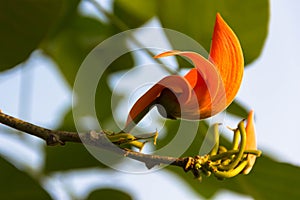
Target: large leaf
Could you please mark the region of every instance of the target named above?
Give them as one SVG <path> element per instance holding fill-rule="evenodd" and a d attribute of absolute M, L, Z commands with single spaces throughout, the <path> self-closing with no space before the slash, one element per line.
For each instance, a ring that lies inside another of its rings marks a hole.
<path fill-rule="evenodd" d="M 71 170 L 81 168 L 99 167 L 103 168 L 107 166 L 95 158 L 99 153 L 103 153 L 103 151 L 91 148 L 87 149 L 87 147 L 82 144 L 72 143 L 68 143 L 63 147 L 56 147 L 46 146 L 46 156 L 45 171 L 48 172 L 58 171 L 65 170 Z M 75 132 L 77 131 L 74 123 L 73 115 L 71 108 L 66 114 L 58 129 L 61 130 L 73 131 Z M 103 115 L 105 116 L 99 116 L 99 121 L 103 122 L 104 127 L 109 127 L 105 124 L 110 123 L 109 130 L 114 130 L 110 122 L 112 121 L 111 117 Z M 104 110 L 100 107 L 99 109 L 104 113 L 110 113 L 112 110 Z M 111 107 L 105 106 L 111 102 L 103 103 L 103 101 L 100 102 L 104 105 L 103 108 L 107 107 L 109 108 Z M 109 164 L 120 162 L 116 159 Z M 89 127 L 90 129 L 85 131 L 87 132 L 90 131 L 91 127 Z"/>
<path fill-rule="evenodd" d="M 88 152 L 85 147 L 81 144 L 67 143 L 66 146 L 62 147 L 55 147 L 47 146 L 46 149 L 46 156 L 45 171 L 48 172 L 67 170 L 80 169 L 78 168 L 100 167 L 106 167 L 101 163 Z"/>
<path fill-rule="evenodd" d="M 87 57 L 91 50 L 104 40 L 114 34 L 115 28 L 108 24 L 104 24 L 97 20 L 89 17 L 84 17 L 74 13 L 66 22 L 63 27 L 54 34 L 48 40 L 44 42 L 42 47 L 45 52 L 54 59 L 63 75 L 71 86 L 73 86 L 77 73 L 83 61 Z M 133 66 L 133 60 L 131 54 L 124 54 L 117 59 L 107 67 L 107 70 L 101 75 L 99 83 L 94 83 L 89 76 L 84 77 L 86 80 L 81 87 L 83 92 L 93 84 L 98 84 L 97 90 L 95 96 L 78 94 L 80 102 L 83 98 L 91 99 L 95 99 L 95 106 L 98 120 L 103 128 L 107 127 L 113 131 L 116 126 L 113 120 L 111 106 L 110 107 L 112 93 L 107 81 L 110 73 L 120 70 L 129 68 Z M 46 171 L 68 170 L 74 168 L 79 168 L 104 166 L 85 150 L 83 145 L 79 145 L 67 144 L 67 148 L 55 148 L 47 147 Z M 59 129 L 76 131 L 71 110 L 66 115 Z M 103 56 L 87 61 L 97 72 L 97 68 L 105 67 Z M 90 104 L 80 104 L 83 111 L 80 115 L 85 117 L 91 115 L 84 106 L 90 106 Z M 109 49 L 105 48 L 103 49 L 97 49 L 97 53 L 102 53 L 108 55 L 115 52 L 109 52 Z M 122 45 L 127 45 L 124 43 L 118 43 L 118 48 Z M 86 132 L 94 128 L 88 126 Z M 74 161 L 74 155 L 76 155 L 76 159 Z M 115 162 L 119 162 L 116 158 Z"/>
<path fill-rule="evenodd" d="M 262 156 L 264 157 L 259 158 L 254 168 L 248 176 L 240 175 L 234 178 L 222 181 L 218 180 L 213 177 L 206 178 L 201 182 L 194 180 L 191 175 L 184 173 L 182 169 L 178 169 L 173 167 L 169 167 L 169 170 L 173 171 L 183 179 L 197 193 L 201 196 L 208 198 L 212 198 L 218 191 L 223 190 L 228 190 L 245 195 L 251 196 L 255 199 L 297 199 L 300 194 L 299 188 L 300 172 L 300 168 L 290 164 L 277 162 L 271 159 L 266 156 Z"/>
<path fill-rule="evenodd" d="M 120 19 L 125 19 L 127 20 L 123 20 L 124 24 L 128 27 L 128 29 L 132 28 L 136 28 L 142 25 L 143 24 L 155 15 L 157 8 L 157 1 L 155 0 L 139 1 L 141 0 L 129 0 L 131 1 L 123 0 L 115 0 L 114 3 L 114 14 Z"/>
<path fill-rule="evenodd" d="M 76 14 L 66 22 L 60 31 L 56 33 L 55 37 L 49 39 L 44 43 L 42 47 L 45 52 L 52 57 L 57 64 L 64 76 L 71 86 L 73 86 L 74 80 L 77 72 L 84 59 L 93 48 L 110 35 L 110 31 L 108 27 L 97 20 L 89 17 L 80 16 Z"/>
<path fill-rule="evenodd" d="M 114 34 L 115 29 L 112 25 L 103 23 L 95 19 L 88 17 L 84 17 L 77 14 L 72 16 L 55 36 L 51 38 L 43 44 L 44 51 L 53 58 L 56 62 L 63 75 L 71 86 L 73 86 L 77 73 L 82 63 L 93 49 L 105 39 L 109 38 L 110 36 Z M 89 65 L 94 66 L 92 67 L 96 72 L 100 68 L 107 69 L 101 77 L 96 77 L 101 79 L 98 86 L 97 92 L 95 98 L 90 95 L 86 97 L 79 93 L 80 99 L 88 98 L 89 99 L 96 99 L 96 107 L 98 116 L 101 122 L 107 121 L 112 118 L 110 103 L 112 93 L 108 85 L 107 77 L 111 73 L 118 70 L 129 68 L 133 66 L 133 60 L 131 54 L 126 54 L 121 56 L 108 66 L 104 64 L 106 58 L 105 55 L 109 56 L 111 52 L 107 49 L 98 48 L 97 52 L 104 55 L 89 60 L 88 61 Z M 87 74 L 85 84 L 81 86 L 83 91 L 87 88 L 94 86 L 93 84 L 98 84 L 97 82 L 93 82 Z M 74 123 L 70 120 L 65 120 L 65 122 Z M 71 127 L 72 124 L 68 125 L 62 125 Z M 119 46 L 127 44 L 119 44 Z M 86 115 L 90 113 L 82 113 Z"/>
<path fill-rule="evenodd" d="M 108 166 L 103 164 L 94 157 L 86 148 L 83 144 L 72 143 L 68 143 L 62 147 L 56 147 L 46 146 L 46 153 L 45 172 L 50 173 L 48 172 L 61 171 L 78 169 L 94 167 L 99 167 L 103 168 Z M 60 130 L 74 131 L 75 132 L 77 131 L 74 123 L 73 114 L 71 108 L 65 115 L 63 120 L 58 128 Z"/>
<path fill-rule="evenodd" d="M 12 165 L 6 161 L 1 157 L 0 158 L 0 193 L 1 199 L 9 199 L 13 200 L 18 199 L 33 199 L 31 200 L 37 199 L 35 200 L 44 199 L 51 199 L 49 195 L 41 186 L 38 182 L 34 180 L 27 174 L 19 170 Z"/>
<path fill-rule="evenodd" d="M 115 0 L 115 14 L 122 19 L 133 19 L 130 21 L 124 21 L 130 29 L 140 25 L 157 14 L 164 28 L 168 28 L 176 30 L 185 34 L 191 37 L 204 46 L 207 51 L 209 50 L 216 13 L 219 12 L 233 29 L 239 38 L 244 51 L 245 61 L 246 65 L 251 62 L 260 55 L 268 30 L 269 10 L 269 5 L 268 0 L 248 0 L 244 1 L 234 0 L 221 1 L 215 0 L 207 1 L 203 0 L 193 1 L 179 0 L 175 1 L 171 0 L 166 0 L 162 1 L 156 0 L 141 1 L 137 1 Z"/>
<path fill-rule="evenodd" d="M 53 27 L 51 31 L 47 37 L 46 40 L 58 36 L 55 34 L 59 34 L 64 28 L 66 24 L 67 24 L 77 15 L 78 11 L 78 5 L 80 4 L 81 0 L 65 0 L 60 2 L 62 2 L 62 11 L 59 16 L 59 18 Z"/>
<path fill-rule="evenodd" d="M 226 110 L 229 114 L 235 115 L 235 116 L 243 118 L 247 118 L 249 111 L 240 103 L 236 100 L 232 102 Z"/>
<path fill-rule="evenodd" d="M 88 200 L 108 199 L 121 200 L 130 200 L 133 198 L 127 193 L 119 190 L 108 188 L 103 188 L 96 190 L 91 193 L 88 198 Z"/>
<path fill-rule="evenodd" d="M 185 181 L 198 194 L 207 198 L 212 198 L 219 190 L 229 190 L 238 193 L 251 196 L 256 199 L 296 199 L 300 196 L 300 191 L 298 190 L 300 177 L 300 168 L 286 163 L 281 163 L 274 160 L 263 154 L 262 158 L 258 158 L 256 164 L 250 174 L 246 176 L 241 174 L 240 176 L 222 181 L 218 180 L 214 177 L 204 178 L 202 182 L 200 182 L 194 179 L 191 173 L 187 174 L 180 168 L 171 166 L 167 168 L 169 170 L 175 173 Z M 193 156 L 198 154 L 204 137 L 203 133 L 206 133 L 207 127 L 202 121 L 199 126 L 198 132 L 193 142 L 188 149 L 184 152 L 182 156 Z M 171 121 L 167 123 L 168 131 L 166 137 L 158 142 L 159 147 L 166 145 L 173 138 L 176 133 L 179 126 L 179 121 Z M 222 137 L 220 143 L 228 147 L 229 141 Z M 175 148 L 176 149 L 180 148 L 180 144 L 178 144 Z M 187 129 L 186 134 L 191 134 Z"/>
<path fill-rule="evenodd" d="M 0 25 L 1 23 L 0 32 L 0 71 L 11 68 L 27 59 L 33 50 L 37 48 L 41 42 L 48 33 L 51 27 L 61 13 L 62 1 L 58 0 L 42 0 L 38 1 L 28 0 L 24 0 L 20 1 L 0 1 Z"/>

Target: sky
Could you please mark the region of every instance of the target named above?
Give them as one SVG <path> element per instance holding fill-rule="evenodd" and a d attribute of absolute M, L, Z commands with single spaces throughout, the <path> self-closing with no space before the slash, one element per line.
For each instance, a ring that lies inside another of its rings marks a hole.
<path fill-rule="evenodd" d="M 300 42 L 299 38 L 300 33 L 299 18 L 300 0 L 271 0 L 271 15 L 269 33 L 261 56 L 253 63 L 247 67 L 242 85 L 237 97 L 238 100 L 248 107 L 255 110 L 258 147 L 272 156 L 279 161 L 291 163 L 300 166 L 299 156 L 300 152 L 300 137 L 297 126 L 300 112 L 300 80 L 298 76 L 300 72 L 299 50 Z M 50 128 L 55 127 L 60 118 L 56 116 L 63 116 L 71 102 L 71 91 L 63 79 L 59 78 L 60 74 L 49 60 L 41 57 L 40 52 L 35 52 L 29 61 L 16 70 L 9 71 L 0 75 L 0 109 L 7 113 L 39 125 Z M 57 174 L 53 179 L 46 181 L 46 187 L 56 191 L 57 199 L 68 199 L 58 186 L 65 184 L 71 184 L 76 188 L 83 180 L 87 183 L 85 187 L 77 187 L 78 196 L 84 196 L 90 185 L 99 186 L 100 184 L 110 186 L 115 186 L 115 182 L 119 183 L 118 187 L 127 189 L 129 184 L 132 192 L 137 199 L 147 200 L 155 198 L 157 194 L 165 190 L 173 192 L 175 198 L 196 199 L 197 197 L 188 187 L 178 181 L 176 177 L 169 173 L 164 171 L 142 175 L 135 175 L 123 173 L 112 174 L 100 172 L 94 169 L 89 172 L 83 172 L 80 177 L 74 177 L 72 173 L 67 174 L 68 178 L 62 178 L 67 175 Z M 18 138 L 4 133 L 6 129 L 0 126 L 0 153 L 12 153 L 12 149 L 18 149 L 25 154 L 20 156 L 11 154 L 12 160 L 30 164 L 37 169 L 41 166 L 42 157 L 36 150 L 41 149 L 41 141 L 26 136 L 29 143 L 33 143 L 33 151 L 18 142 Z M 213 199 L 225 199 L 234 197 L 238 199 L 249 199 L 249 197 L 237 195 L 224 191 L 217 194 Z M 146 183 L 161 183 L 142 191 L 141 184 L 146 187 Z M 25 155 L 30 155 L 28 159 L 23 159 Z M 25 95 L 23 88 L 26 88 L 25 92 L 31 95 Z M 11 148 L 12 144 L 16 148 Z"/>
<path fill-rule="evenodd" d="M 256 113 L 256 125 L 258 141 L 258 146 L 273 154 L 275 158 L 281 161 L 289 162 L 299 166 L 300 162 L 299 158 L 300 146 L 298 143 L 300 137 L 297 126 L 300 112 L 300 84 L 299 73 L 300 71 L 299 52 L 300 39 L 299 41 L 300 29 L 298 20 L 300 16 L 298 11 L 300 7 L 300 2 L 296 0 L 288 1 L 273 0 L 271 3 L 271 16 L 269 34 L 263 51 L 259 59 L 246 69 L 242 87 L 237 97 L 241 101 L 246 103 L 249 107 L 254 109 Z"/>

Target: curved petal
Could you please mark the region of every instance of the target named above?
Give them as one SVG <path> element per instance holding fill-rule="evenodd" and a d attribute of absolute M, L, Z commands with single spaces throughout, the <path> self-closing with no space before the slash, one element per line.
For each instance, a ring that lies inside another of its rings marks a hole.
<path fill-rule="evenodd" d="M 256 138 L 254 122 L 254 112 L 255 111 L 251 110 L 248 116 L 247 120 L 247 124 L 245 130 L 246 128 L 246 145 L 245 149 L 248 150 L 257 150 Z M 247 165 L 243 171 L 244 174 L 248 174 L 251 170 L 255 162 L 256 158 L 256 156 L 254 155 L 248 155 L 247 161 L 248 159 L 248 163 Z"/>
<path fill-rule="evenodd" d="M 240 87 L 242 80 L 244 68 L 244 61 L 242 49 L 239 41 L 236 35 L 223 19 L 219 13 L 217 13 L 216 19 L 210 52 L 209 60 L 217 67 L 222 78 L 226 93 L 226 107 L 232 102 L 238 91 Z"/>
<path fill-rule="evenodd" d="M 153 105 L 157 103 L 163 103 L 166 107 L 170 103 L 174 103 L 169 107 L 169 111 L 175 113 L 172 117 L 177 117 L 177 111 L 171 111 L 171 107 L 177 109 L 179 104 L 184 115 L 179 116 L 187 119 L 201 119 L 209 117 L 222 111 L 232 102 L 238 91 L 242 80 L 244 64 L 242 50 L 238 39 L 234 33 L 218 13 L 217 13 L 209 59 L 207 59 L 196 53 L 192 52 L 168 51 L 154 57 L 159 58 L 167 56 L 178 55 L 185 57 L 191 60 L 195 66 L 184 78 L 179 76 L 170 76 L 163 79 L 156 84 L 139 99 L 134 105 L 130 112 L 127 120 L 126 127 L 132 128 L 134 124 L 140 121 Z M 168 90 L 163 90 L 167 88 Z"/>
<path fill-rule="evenodd" d="M 184 51 L 180 51 L 174 50 L 176 51 L 171 51 L 165 52 L 156 56 L 156 58 L 159 58 L 167 56 L 178 55 L 185 57 L 189 59 L 194 63 L 195 69 L 193 69 L 186 74 L 185 77 L 189 82 L 195 93 L 198 101 L 192 103 L 194 104 L 196 103 L 198 108 L 196 112 L 192 112 L 197 115 L 188 117 L 189 119 L 193 119 L 193 117 L 197 117 L 194 119 L 200 119 L 206 118 L 215 114 L 226 108 L 225 107 L 225 101 L 222 107 L 220 101 L 215 102 L 216 96 L 221 96 L 220 93 L 222 93 L 225 97 L 225 91 L 222 85 L 222 80 L 216 67 L 208 60 L 199 54 L 192 52 Z M 187 107 L 196 107 L 192 105 L 186 105 Z"/>
<path fill-rule="evenodd" d="M 200 73 L 202 77 L 205 81 L 207 85 L 210 89 L 210 93 L 214 96 L 216 95 L 218 87 L 218 82 L 219 84 L 220 79 L 218 71 L 212 63 L 208 60 L 199 54 L 194 52 L 185 51 L 171 50 L 173 51 L 168 51 L 155 56 L 155 58 L 159 58 L 168 56 L 179 55 L 187 58 L 191 60 L 199 73 Z M 195 76 L 197 75 L 195 74 L 192 75 L 188 74 L 185 77 L 190 83 L 193 88 L 196 84 L 195 79 L 198 80 Z"/>
<path fill-rule="evenodd" d="M 191 95 L 191 90 L 190 86 L 186 80 L 182 77 L 180 76 L 175 75 L 171 76 L 168 76 L 164 78 L 157 83 L 151 88 L 142 96 L 138 99 L 136 103 L 134 104 L 129 113 L 124 131 L 130 131 L 147 113 L 151 108 L 151 107 L 160 102 L 157 102 L 157 100 L 163 90 L 166 88 L 170 89 L 173 93 L 177 94 L 178 99 L 177 99 L 180 104 L 183 104 L 189 100 Z M 170 99 L 164 99 L 165 101 L 163 102 L 167 102 Z M 169 102 L 172 103 L 174 102 Z"/>

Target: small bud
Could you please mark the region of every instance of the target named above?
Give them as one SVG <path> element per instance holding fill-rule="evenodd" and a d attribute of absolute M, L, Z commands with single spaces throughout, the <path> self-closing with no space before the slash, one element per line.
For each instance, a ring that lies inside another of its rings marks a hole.
<path fill-rule="evenodd" d="M 254 121 L 254 112 L 252 109 L 249 114 L 247 119 L 246 132 L 246 136 L 247 140 L 246 141 L 246 145 L 245 150 L 257 150 L 256 139 Z M 250 155 L 250 153 L 247 157 L 248 164 L 247 165 L 244 169 L 243 172 L 243 174 L 249 174 L 252 169 L 254 164 L 256 160 L 256 155 Z"/>

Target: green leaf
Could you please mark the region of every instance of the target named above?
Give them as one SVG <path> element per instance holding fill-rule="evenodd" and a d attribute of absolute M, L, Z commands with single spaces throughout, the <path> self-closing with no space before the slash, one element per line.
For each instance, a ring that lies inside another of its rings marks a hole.
<path fill-rule="evenodd" d="M 223 1 L 221 2 L 217 0 L 209 1 L 187 1 L 183 0 L 179 1 L 173 1 L 169 0 L 165 1 L 161 1 L 159 8 L 158 15 L 164 27 L 170 28 L 184 33 L 195 39 L 204 46 L 206 50 L 209 50 L 213 30 L 213 26 L 215 22 L 215 16 L 218 11 L 234 31 L 239 38 L 244 52 L 245 62 L 247 64 L 253 61 L 260 53 L 267 35 L 269 14 L 269 6 L 267 0 L 249 0 L 243 1 L 235 0 Z"/>
<path fill-rule="evenodd" d="M 192 173 L 186 173 L 180 168 L 172 166 L 166 168 L 176 174 L 197 193 L 201 196 L 210 199 L 220 190 L 228 190 L 245 195 L 249 195 L 256 199 L 298 199 L 300 192 L 298 189 L 300 177 L 300 168 L 286 163 L 281 163 L 274 160 L 263 154 L 263 156 L 257 159 L 257 162 L 249 175 L 240 175 L 234 178 L 228 179 L 222 181 L 218 180 L 214 177 L 204 177 L 201 183 L 194 179 Z M 198 154 L 205 134 L 208 126 L 202 121 L 199 125 L 198 133 L 192 143 L 182 156 L 194 156 Z M 167 121 L 167 134 L 165 138 L 158 141 L 159 148 L 169 143 L 173 138 L 176 133 L 179 126 L 180 125 L 178 121 Z M 225 146 L 229 146 L 229 141 L 223 137 L 221 137 L 220 143 Z M 177 144 L 173 149 L 177 149 L 183 144 Z M 185 132 L 191 134 L 189 130 Z"/>
<path fill-rule="evenodd" d="M 65 114 L 62 121 L 61 121 L 59 126 L 58 124 L 58 129 L 61 130 L 63 130 L 75 132 L 77 131 L 75 126 L 74 121 L 72 110 L 72 108 L 70 108 Z"/>
<path fill-rule="evenodd" d="M 50 33 L 46 39 L 50 39 L 56 36 L 60 31 L 64 29 L 65 25 L 66 24 L 67 24 L 71 21 L 73 17 L 77 15 L 78 10 L 78 6 L 81 1 L 82 0 L 63 0 L 65 1 L 61 1 L 62 5 L 61 11 L 62 10 L 56 23 L 52 29 Z"/>
<path fill-rule="evenodd" d="M 295 199 L 299 198 L 300 194 L 299 186 L 300 174 L 300 167 L 294 166 L 290 164 L 286 163 L 282 163 L 274 160 L 266 156 L 262 156 L 264 157 L 258 159 L 256 164 L 252 172 L 247 176 L 241 176 L 236 180 L 237 184 L 242 185 L 244 194 L 250 194 L 256 199 Z"/>
<path fill-rule="evenodd" d="M 107 166 L 99 161 L 101 157 L 97 159 L 94 156 L 103 153 L 103 150 L 99 149 L 95 149 L 90 147 L 88 149 L 84 144 L 74 143 L 68 143 L 62 147 L 58 147 L 46 146 L 46 156 L 45 171 L 48 172 L 70 170 L 81 168 L 85 168 L 96 167 L 106 168 Z M 58 129 L 62 130 L 72 131 L 77 132 L 74 122 L 72 110 L 70 109 L 66 114 Z M 104 127 L 108 127 L 107 123 L 111 123 L 112 119 L 104 115 L 103 117 L 99 116 L 99 120 Z M 114 156 L 114 160 L 109 162 L 111 164 L 115 164 L 122 160 L 122 156 L 120 159 L 116 159 Z M 104 113 L 110 113 L 112 110 L 105 111 L 107 110 L 100 110 Z M 106 102 L 103 107 L 108 107 Z M 109 126 L 110 130 L 112 130 L 112 126 Z M 85 131 L 87 132 L 91 130 L 90 129 Z"/>
<path fill-rule="evenodd" d="M 77 169 L 81 168 L 100 167 L 107 167 L 104 165 L 91 155 L 83 144 L 72 143 L 68 143 L 62 147 L 57 147 L 45 146 L 46 154 L 45 171 L 47 172 L 60 171 Z M 77 132 L 74 122 L 72 110 L 70 109 L 66 114 L 58 129 L 62 130 L 72 131 Z"/>
<path fill-rule="evenodd" d="M 46 149 L 46 154 L 45 171 L 48 172 L 67 170 L 80 169 L 78 168 L 100 167 L 106 167 L 89 153 L 83 144 L 71 143 L 67 143 L 65 146 L 61 147 L 55 147 L 47 146 Z"/>
<path fill-rule="evenodd" d="M 275 161 L 271 159 L 266 156 L 263 156 L 257 160 L 257 162 L 254 168 L 249 175 L 240 175 L 234 178 L 221 181 L 213 177 L 204 178 L 202 182 L 197 181 L 193 179 L 192 175 L 186 174 L 182 169 L 178 169 L 174 167 L 169 167 L 168 169 L 180 176 L 195 192 L 204 197 L 209 199 L 213 197 L 218 191 L 223 190 L 230 190 L 230 191 L 245 195 L 249 195 L 255 199 L 297 199 L 300 194 L 299 188 L 300 172 L 300 168 L 286 163 L 282 163 Z"/>
<path fill-rule="evenodd" d="M 103 188 L 96 190 L 91 193 L 88 198 L 88 200 L 110 199 L 119 200 L 131 200 L 133 199 L 128 193 L 118 190 L 110 188 Z"/>
<path fill-rule="evenodd" d="M 26 173 L 19 170 L 5 160 L 1 157 L 0 158 L 0 164 L 1 168 L 0 173 L 0 189 L 1 199 L 33 199 L 31 200 L 38 199 L 36 200 L 43 199 L 51 199 L 49 195 L 42 187 L 38 182 L 34 180 L 27 174 Z"/>
<path fill-rule="evenodd" d="M 74 82 L 77 72 L 80 66 L 85 58 L 92 49 L 102 41 L 111 35 L 110 30 L 108 26 L 103 24 L 97 20 L 89 17 L 84 17 L 77 14 L 68 20 L 64 26 L 56 35 L 56 36 L 48 40 L 44 43 L 42 47 L 45 52 L 58 64 L 59 68 L 70 85 L 72 86 Z"/>
<path fill-rule="evenodd" d="M 242 105 L 236 100 L 232 102 L 226 110 L 228 113 L 236 116 L 239 117 L 246 119 L 248 115 L 249 111 Z"/>
<path fill-rule="evenodd" d="M 38 1 L 26 0 L 20 1 L 0 1 L 0 25 L 1 23 L 0 32 L 0 71 L 8 69 L 26 60 L 32 52 L 36 49 L 47 34 L 54 23 L 57 19 L 61 11 L 62 3 L 60 0 L 42 0 Z"/>
<path fill-rule="evenodd" d="M 131 1 L 125 0 L 115 0 L 113 8 L 114 8 L 114 14 L 120 19 L 127 19 L 123 21 L 129 29 L 132 28 L 136 28 L 142 25 L 151 18 L 155 15 L 156 11 L 157 2 L 153 0 L 142 1 L 138 0 L 129 0 Z"/>
<path fill-rule="evenodd" d="M 243 1 L 235 0 L 220 1 L 216 0 L 207 1 L 203 0 L 196 1 L 176 0 L 178 1 L 170 0 L 159 1 L 157 0 L 148 0 L 146 4 L 145 1 L 134 1 L 125 4 L 123 0 L 117 0 L 115 3 L 115 14 L 122 19 L 132 19 L 127 23 L 130 28 L 136 28 L 144 22 L 154 16 L 158 16 L 164 28 L 169 28 L 183 33 L 191 37 L 201 44 L 208 51 L 209 51 L 216 13 L 219 12 L 234 31 L 239 38 L 244 52 L 245 64 L 248 64 L 259 56 L 264 44 L 268 29 L 269 13 L 269 4 L 268 0 L 247 0 Z"/>
<path fill-rule="evenodd" d="M 169 146 L 168 147 L 171 154 L 173 152 L 172 148 L 177 149 L 183 145 L 183 142 L 186 143 L 185 139 L 186 140 L 190 140 L 191 144 L 188 144 L 185 152 L 182 152 L 182 157 L 187 156 L 194 156 L 199 154 L 201 143 L 204 140 L 205 134 L 207 130 L 207 125 L 204 121 L 200 121 L 198 125 L 198 128 L 195 121 L 185 121 L 183 122 L 187 125 L 184 125 L 184 133 L 180 132 L 180 134 L 190 134 L 178 141 L 178 144 L 171 146 L 170 147 L 169 142 L 173 140 L 176 134 L 178 137 L 179 131 L 179 126 L 183 126 L 180 121 L 181 120 L 167 120 L 165 124 L 167 130 L 166 131 L 166 136 L 157 140 L 157 144 L 156 146 L 157 148 L 161 148 L 168 144 Z M 196 130 L 198 132 L 196 133 L 195 138 L 191 138 L 193 133 L 195 133 Z"/>
<path fill-rule="evenodd" d="M 104 24 L 97 20 L 89 17 L 84 17 L 77 14 L 68 20 L 64 27 L 55 36 L 44 43 L 43 47 L 44 51 L 54 59 L 62 73 L 72 87 L 76 76 L 81 65 L 84 60 L 92 50 L 95 47 L 110 36 L 114 34 L 115 28 L 108 24 Z M 95 97 L 87 97 L 90 98 L 95 98 L 97 113 L 99 120 L 103 123 L 107 122 L 108 123 L 112 121 L 111 105 L 110 107 L 112 92 L 108 85 L 108 79 L 109 74 L 119 70 L 126 69 L 133 66 L 133 60 L 131 54 L 125 54 L 121 56 L 108 66 L 104 66 L 103 61 L 104 56 L 90 60 L 88 62 L 96 68 L 107 68 L 102 76 L 98 86 L 97 92 Z M 109 50 L 102 51 L 102 49 L 96 50 L 101 54 L 109 56 L 110 54 Z M 90 81 L 89 77 L 85 77 L 87 78 L 86 84 L 81 87 L 89 87 L 89 84 L 97 84 Z M 72 123 L 68 125 L 66 124 L 62 126 L 66 127 L 73 127 L 73 122 L 69 120 L 64 121 Z M 127 44 L 118 44 L 119 46 Z M 90 113 L 84 113 L 88 115 Z"/>

